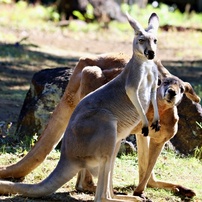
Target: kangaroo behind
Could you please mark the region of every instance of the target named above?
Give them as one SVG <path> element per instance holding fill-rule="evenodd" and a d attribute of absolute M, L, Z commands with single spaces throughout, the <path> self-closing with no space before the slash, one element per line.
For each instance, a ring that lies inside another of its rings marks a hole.
<path fill-rule="evenodd" d="M 61 151 L 61 156 L 57 166 L 51 174 L 46 179 L 39 183 L 34 185 L 18 183 L 14 183 L 5 181 L 0 181 L 0 193 L 17 193 L 25 196 L 38 197 L 50 194 L 67 182 L 84 168 L 91 170 L 99 166 L 98 181 L 96 192 L 95 201 L 106 201 L 123 202 L 128 200 L 137 201 L 143 200 L 137 196 L 114 196 L 112 192 L 112 175 L 115 158 L 120 145 L 121 140 L 129 135 L 132 129 L 142 120 L 143 124 L 143 134 L 148 136 L 148 121 L 145 114 L 148 109 L 151 99 L 154 107 L 154 118 L 151 126 L 157 131 L 160 128 L 156 97 L 157 82 L 158 78 L 157 68 L 153 61 L 156 54 L 156 34 L 158 26 L 158 18 L 156 14 L 152 14 L 149 20 L 149 25 L 146 32 L 138 22 L 133 19 L 128 15 L 128 20 L 135 32 L 133 47 L 133 53 L 131 58 L 122 72 L 116 78 L 99 88 L 82 99 L 75 109 L 71 117 L 62 142 Z"/>

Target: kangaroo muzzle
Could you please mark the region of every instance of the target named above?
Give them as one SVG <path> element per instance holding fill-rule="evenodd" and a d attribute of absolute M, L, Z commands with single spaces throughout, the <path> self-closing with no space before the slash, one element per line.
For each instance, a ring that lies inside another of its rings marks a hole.
<path fill-rule="evenodd" d="M 145 50 L 144 53 L 147 58 L 147 59 L 151 60 L 154 59 L 155 55 L 155 52 L 151 50 Z"/>

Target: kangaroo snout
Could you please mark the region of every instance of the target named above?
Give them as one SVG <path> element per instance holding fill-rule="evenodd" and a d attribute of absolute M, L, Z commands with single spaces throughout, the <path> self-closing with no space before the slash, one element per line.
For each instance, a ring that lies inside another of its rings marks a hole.
<path fill-rule="evenodd" d="M 165 91 L 165 95 L 164 96 L 167 101 L 167 102 L 171 103 L 174 102 L 175 98 L 177 94 L 177 93 L 173 88 L 169 88 Z"/>
<path fill-rule="evenodd" d="M 168 92 L 171 97 L 174 97 L 176 94 L 175 90 L 171 88 L 170 89 L 169 87 Z"/>
<path fill-rule="evenodd" d="M 144 53 L 146 57 L 150 60 L 154 59 L 155 55 L 155 52 L 151 50 L 145 50 Z"/>
<path fill-rule="evenodd" d="M 179 104 L 181 99 L 182 99 L 183 93 L 184 91 L 182 90 L 183 86 L 181 82 L 175 78 L 164 78 L 161 85 L 160 84 L 159 91 L 157 91 L 161 94 L 162 98 L 162 99 L 166 100 L 166 102 L 171 104 L 173 107 L 173 105 L 177 105 Z"/>

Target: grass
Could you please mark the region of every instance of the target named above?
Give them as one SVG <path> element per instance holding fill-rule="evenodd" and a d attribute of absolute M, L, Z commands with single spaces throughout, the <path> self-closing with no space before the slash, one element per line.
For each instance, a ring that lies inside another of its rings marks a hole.
<path fill-rule="evenodd" d="M 200 174 L 201 161 L 193 157 L 183 157 L 178 155 L 172 151 L 168 151 L 164 150 L 157 163 L 155 167 L 155 173 L 157 178 L 162 180 L 166 180 L 171 182 L 180 184 L 190 188 L 196 191 L 197 195 L 193 201 L 202 201 L 202 192 L 201 190 L 202 186 L 199 178 Z M 117 167 L 115 173 L 115 177 L 119 178 L 124 179 L 123 187 L 127 187 L 128 185 L 132 185 L 134 181 L 138 184 L 137 176 L 138 172 L 137 171 L 137 165 L 136 158 L 131 157 L 131 161 L 129 164 L 128 161 L 125 157 L 117 159 L 117 163 L 122 165 Z M 181 201 L 186 200 L 183 198 L 180 199 L 177 195 L 176 197 L 171 191 L 169 191 L 149 188 L 146 190 L 147 196 L 155 201 Z M 135 177 L 131 177 L 133 172 L 134 176 Z M 130 174 L 127 175 L 128 171 Z M 116 175 L 117 172 L 117 177 Z"/>
<path fill-rule="evenodd" d="M 164 150 L 157 163 L 155 167 L 155 173 L 158 179 L 174 182 L 189 188 L 193 189 L 197 195 L 192 199 L 185 198 L 176 195 L 170 191 L 166 190 L 157 189 L 149 188 L 146 189 L 146 195 L 151 199 L 156 202 L 165 202 L 163 201 L 171 202 L 188 201 L 192 201 L 197 202 L 202 201 L 202 184 L 200 180 L 200 176 L 202 176 L 202 165 L 200 161 L 194 157 L 184 157 L 180 156 L 172 151 Z M 138 175 L 137 166 L 138 166 L 136 153 L 135 155 L 129 155 L 127 156 L 123 155 L 119 158 L 116 159 L 113 183 L 116 191 L 125 193 L 132 194 L 133 190 L 134 184 L 137 185 L 138 181 Z M 67 183 L 62 187 L 54 194 L 48 197 L 33 200 L 37 202 L 42 200 L 49 201 L 75 201 L 69 196 L 68 192 L 76 199 L 80 201 L 89 201 L 93 200 L 93 194 L 83 193 L 83 194 L 75 192 L 75 188 L 76 176 L 72 180 Z M 24 182 L 29 183 L 36 183 L 40 181 L 46 177 L 53 169 L 56 165 L 58 161 L 60 153 L 54 150 L 43 163 L 25 178 Z M 6 153 L 1 155 L 0 164 L 3 165 L 13 163 L 19 160 L 19 155 Z M 0 197 L 0 200 L 5 199 L 12 201 L 24 201 L 31 202 L 33 199 L 19 197 L 19 196 L 12 195 L 7 197 Z"/>

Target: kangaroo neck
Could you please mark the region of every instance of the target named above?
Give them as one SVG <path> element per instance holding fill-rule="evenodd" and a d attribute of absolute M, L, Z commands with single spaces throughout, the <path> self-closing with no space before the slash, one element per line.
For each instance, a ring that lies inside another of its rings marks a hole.
<path fill-rule="evenodd" d="M 136 71 L 141 70 L 143 65 L 148 66 L 145 64 L 149 63 L 148 64 L 152 62 L 152 60 L 150 61 L 145 57 L 144 56 L 140 56 L 134 53 L 133 54 L 131 58 L 127 64 L 125 68 L 126 71 L 133 70 L 131 71 Z"/>

